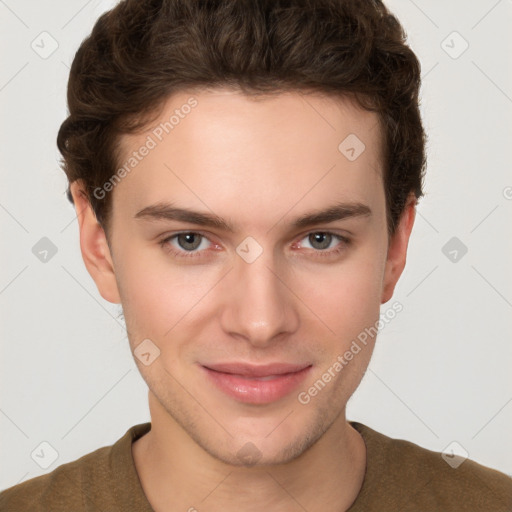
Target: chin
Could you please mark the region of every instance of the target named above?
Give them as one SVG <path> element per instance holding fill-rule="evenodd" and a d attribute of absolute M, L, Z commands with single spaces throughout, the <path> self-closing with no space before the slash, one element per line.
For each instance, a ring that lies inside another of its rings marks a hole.
<path fill-rule="evenodd" d="M 324 424 L 320 421 L 312 425 L 299 426 L 297 419 L 290 421 L 286 428 L 281 429 L 288 418 L 279 426 L 279 421 L 274 421 L 272 429 L 268 429 L 267 422 L 264 429 L 249 430 L 245 429 L 241 434 L 239 427 L 236 435 L 236 429 L 228 429 L 232 436 L 223 436 L 223 440 L 212 438 L 211 432 L 203 437 L 196 432 L 189 432 L 194 441 L 213 457 L 226 464 L 238 467 L 260 467 L 284 464 L 288 463 L 300 457 L 320 439 L 325 432 Z M 291 420 L 294 413 L 289 416 Z"/>

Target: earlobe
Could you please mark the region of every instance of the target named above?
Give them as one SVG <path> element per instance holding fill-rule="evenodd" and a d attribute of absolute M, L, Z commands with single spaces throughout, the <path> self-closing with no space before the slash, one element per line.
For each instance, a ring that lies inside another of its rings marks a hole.
<path fill-rule="evenodd" d="M 384 304 L 392 298 L 396 284 L 403 271 L 405 266 L 408 244 L 415 218 L 417 200 L 414 194 L 410 194 L 396 230 L 389 243 L 382 290 L 381 304 Z"/>
<path fill-rule="evenodd" d="M 99 224 L 89 201 L 81 180 L 77 180 L 70 185 L 70 189 L 75 206 L 79 227 L 81 252 L 86 267 L 89 273 L 95 282 L 101 296 L 106 300 L 112 303 L 121 303 L 114 269 L 113 260 L 103 227 Z"/>

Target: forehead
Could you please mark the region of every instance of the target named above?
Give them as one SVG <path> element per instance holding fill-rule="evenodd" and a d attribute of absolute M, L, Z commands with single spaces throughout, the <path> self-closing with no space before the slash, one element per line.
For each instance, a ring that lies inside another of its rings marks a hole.
<path fill-rule="evenodd" d="M 123 166 L 127 171 L 113 190 L 114 211 L 128 216 L 151 204 L 167 201 L 183 206 L 214 210 L 220 215 L 225 208 L 237 206 L 239 215 L 251 217 L 272 205 L 273 217 L 290 209 L 294 203 L 305 209 L 316 208 L 318 202 L 347 200 L 376 203 L 383 198 L 380 124 L 376 114 L 363 110 L 351 101 L 330 96 L 292 92 L 255 98 L 227 89 L 176 93 L 169 98 L 157 119 L 142 133 L 122 136 L 119 167 Z"/>

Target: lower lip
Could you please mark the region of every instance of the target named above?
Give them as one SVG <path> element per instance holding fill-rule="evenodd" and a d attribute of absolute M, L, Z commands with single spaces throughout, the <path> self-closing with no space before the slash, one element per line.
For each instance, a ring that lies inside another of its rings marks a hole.
<path fill-rule="evenodd" d="M 264 404 L 276 401 L 291 393 L 306 377 L 311 369 L 311 365 L 297 372 L 280 375 L 268 380 L 258 380 L 246 378 L 239 375 L 218 372 L 202 366 L 208 376 L 219 389 L 229 396 L 241 402 L 252 404 Z"/>

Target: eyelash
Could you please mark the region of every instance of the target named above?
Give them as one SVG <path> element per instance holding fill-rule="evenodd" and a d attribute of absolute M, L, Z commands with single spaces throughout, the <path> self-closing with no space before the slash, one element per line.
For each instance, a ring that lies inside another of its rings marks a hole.
<path fill-rule="evenodd" d="M 160 241 L 159 244 L 162 248 L 170 253 L 177 258 L 184 258 L 197 257 L 203 252 L 207 251 L 207 248 L 200 251 L 187 251 L 183 250 L 181 251 L 174 249 L 170 242 L 172 240 L 183 234 L 194 234 L 206 239 L 211 242 L 208 237 L 201 233 L 193 231 L 183 231 L 174 234 Z M 329 235 L 341 242 L 333 249 L 320 250 L 310 249 L 315 252 L 317 257 L 331 257 L 340 253 L 351 244 L 351 239 L 341 235 L 328 231 L 312 231 L 306 234 L 299 240 L 301 240 L 313 234 L 320 234 Z"/>

